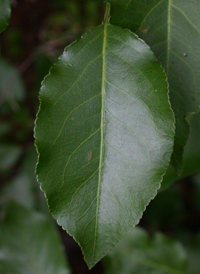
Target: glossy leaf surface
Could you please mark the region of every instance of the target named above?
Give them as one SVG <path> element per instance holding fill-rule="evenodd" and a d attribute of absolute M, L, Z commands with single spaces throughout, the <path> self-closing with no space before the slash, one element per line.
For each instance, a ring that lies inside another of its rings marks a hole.
<path fill-rule="evenodd" d="M 77 42 L 68 47 L 43 83 L 40 93 L 41 106 L 36 123 L 35 135 L 37 148 L 40 156 L 37 171 L 38 180 L 46 194 L 51 212 L 60 225 L 70 233 L 82 247 L 87 262 L 90 268 L 98 261 L 127 233 L 138 223 L 146 206 L 156 194 L 170 159 L 173 144 L 174 128 L 174 117 L 168 101 L 168 90 L 166 78 L 164 72 L 147 45 L 128 30 L 124 30 L 106 23 L 86 34 Z"/>
<path fill-rule="evenodd" d="M 8 24 L 11 11 L 11 4 L 10 0 L 0 0 L 0 33 L 5 29 Z"/>
<path fill-rule="evenodd" d="M 187 270 L 187 257 L 186 252 L 183 247 L 180 243 L 169 238 L 165 236 L 160 233 L 156 233 L 153 238 L 150 238 L 148 234 L 143 229 L 139 228 L 135 228 L 132 232 L 123 239 L 114 249 L 105 260 L 106 271 L 104 272 L 107 274 L 131 274 L 135 273 L 140 274 L 184 274 L 189 273 L 185 270 Z"/>
<path fill-rule="evenodd" d="M 200 102 L 200 53 L 199 49 L 200 41 L 200 0 L 195 0 L 191 1 L 185 0 L 109 0 L 112 5 L 112 22 L 123 27 L 128 28 L 135 32 L 150 45 L 157 58 L 161 62 L 165 69 L 168 77 L 170 89 L 170 97 L 173 109 L 176 116 L 176 134 L 174 152 L 171 161 L 173 165 L 180 174 L 182 170 L 182 165 L 183 149 L 187 141 L 189 133 L 189 125 L 185 118 L 189 113 L 199 112 Z"/>
<path fill-rule="evenodd" d="M 30 274 L 36 274 L 40 273 L 51 274 L 68 274 L 70 273 L 66 265 L 63 250 L 55 228 L 45 215 L 39 214 L 27 209 L 24 207 L 16 203 L 10 203 L 3 219 L 0 225 L 0 273 Z"/>

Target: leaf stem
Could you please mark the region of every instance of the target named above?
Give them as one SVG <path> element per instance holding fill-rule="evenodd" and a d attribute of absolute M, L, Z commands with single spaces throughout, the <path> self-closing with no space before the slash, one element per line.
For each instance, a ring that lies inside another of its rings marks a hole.
<path fill-rule="evenodd" d="M 110 21 L 110 7 L 111 7 L 110 3 L 106 2 L 106 9 L 103 23 L 106 24 L 108 24 Z"/>

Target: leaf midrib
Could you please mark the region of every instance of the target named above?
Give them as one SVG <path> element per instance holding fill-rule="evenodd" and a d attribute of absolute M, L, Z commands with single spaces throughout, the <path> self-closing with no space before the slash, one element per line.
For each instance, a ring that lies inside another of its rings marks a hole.
<path fill-rule="evenodd" d="M 168 45 L 167 43 L 167 58 L 166 71 L 167 77 L 169 74 L 169 60 L 170 54 L 171 44 L 170 46 L 171 38 L 171 21 L 172 5 L 172 0 L 167 0 L 169 1 L 168 6 L 168 24 L 167 39 L 168 43 L 167 41 Z"/>
<path fill-rule="evenodd" d="M 101 91 L 102 97 L 101 116 L 101 137 L 100 152 L 99 171 L 98 187 L 97 196 L 97 205 L 96 212 L 95 231 L 94 240 L 93 253 L 93 257 L 92 261 L 93 261 L 95 253 L 97 236 L 98 220 L 99 215 L 100 197 L 101 189 L 102 175 L 103 159 L 104 139 L 104 132 L 105 112 L 105 95 L 106 75 L 106 54 L 107 38 L 107 34 L 108 18 L 106 18 L 104 25 L 103 45 L 102 50 L 102 80 Z"/>

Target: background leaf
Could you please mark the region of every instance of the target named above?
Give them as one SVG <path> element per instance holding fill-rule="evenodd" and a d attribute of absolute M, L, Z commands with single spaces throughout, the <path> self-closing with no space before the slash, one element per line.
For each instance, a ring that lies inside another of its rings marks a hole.
<path fill-rule="evenodd" d="M 90 268 L 98 261 L 127 233 L 138 223 L 146 206 L 155 196 L 170 159 L 173 144 L 174 130 L 174 118 L 169 104 L 167 82 L 164 72 L 147 45 L 128 30 L 123 30 L 114 26 L 105 24 L 84 35 L 82 39 L 68 47 L 43 83 L 40 93 L 41 106 L 36 123 L 35 136 L 39 155 L 39 163 L 37 167 L 38 180 L 46 194 L 50 210 L 60 225 L 70 233 L 79 243 L 83 250 L 87 262 Z"/>
<path fill-rule="evenodd" d="M 27 151 L 21 164 L 19 172 L 15 176 L 14 178 L 3 187 L 0 192 L 0 198 L 1 202 L 0 203 L 2 206 L 11 201 L 15 201 L 18 203 L 31 209 L 38 210 L 43 213 L 44 213 L 48 216 L 54 221 L 51 216 L 48 210 L 44 196 L 40 189 L 38 184 L 36 180 L 35 171 L 35 167 L 37 160 L 37 154 L 33 145 Z"/>
<path fill-rule="evenodd" d="M 198 235 L 191 234 L 193 235 L 187 235 L 186 239 L 185 240 L 185 244 L 184 242 L 187 252 L 188 256 L 189 266 L 188 273 L 193 274 L 198 274 L 200 269 L 200 259 L 199 261 L 200 255 L 200 233 L 196 234 Z"/>
<path fill-rule="evenodd" d="M 24 84 L 19 75 L 19 73 L 15 67 L 10 64 L 5 60 L 2 58 L 0 58 L 0 93 L 1 97 L 0 102 L 0 108 L 4 107 L 4 108 L 8 106 L 15 111 L 18 110 L 20 101 L 23 101 L 25 95 L 25 91 Z"/>
<path fill-rule="evenodd" d="M 1 273 L 30 274 L 46 273 L 47 274 L 66 274 L 70 273 L 65 261 L 62 248 L 56 231 L 52 224 L 45 215 L 40 214 L 27 209 L 19 204 L 12 202 L 8 207 L 0 227 L 0 269 Z"/>
<path fill-rule="evenodd" d="M 189 126 L 185 117 L 190 113 L 198 112 L 200 103 L 200 71 L 199 67 L 200 57 L 199 49 L 200 39 L 200 19 L 199 21 L 200 5 L 199 0 L 188 1 L 186 0 L 145 0 L 140 1 L 134 0 L 110 0 L 112 7 L 112 15 L 111 19 L 114 24 L 119 25 L 125 28 L 129 28 L 136 33 L 150 45 L 157 58 L 161 62 L 165 69 L 168 77 L 170 88 L 170 97 L 172 106 L 176 116 L 176 133 L 174 151 L 171 162 L 180 175 L 182 169 L 182 165 L 183 149 L 187 141 L 189 133 Z"/>
<path fill-rule="evenodd" d="M 179 242 L 169 238 L 157 232 L 152 238 L 141 228 L 137 227 L 119 243 L 109 255 L 109 256 L 105 258 L 105 262 L 106 274 L 130 274 L 134 273 L 141 274 L 167 274 L 165 273 L 174 274 L 186 274 L 187 266 L 187 257 L 186 252 L 183 247 Z"/>
<path fill-rule="evenodd" d="M 14 144 L 4 143 L 3 145 L 3 142 L 0 146 L 0 173 L 4 173 L 10 171 L 19 159 L 22 153 L 22 150 L 20 146 Z"/>
<path fill-rule="evenodd" d="M 0 0 L 0 33 L 5 29 L 8 24 L 11 11 L 11 4 L 10 0 Z"/>
<path fill-rule="evenodd" d="M 172 167 L 170 165 L 165 176 L 162 183 L 161 190 L 163 190 L 167 188 L 173 183 L 179 179 L 184 178 L 187 176 L 192 175 L 200 171 L 200 114 L 199 114 L 192 116 L 190 120 L 191 127 L 191 131 L 189 139 L 185 149 L 183 161 L 183 172 L 181 176 L 179 177 Z"/>

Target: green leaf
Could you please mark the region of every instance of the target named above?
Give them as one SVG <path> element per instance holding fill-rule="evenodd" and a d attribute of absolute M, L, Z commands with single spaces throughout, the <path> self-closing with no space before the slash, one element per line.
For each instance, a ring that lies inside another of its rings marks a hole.
<path fill-rule="evenodd" d="M 1 143 L 0 146 L 0 173 L 4 173 L 10 170 L 16 163 L 19 159 L 22 153 L 22 148 L 18 145 L 7 143 Z"/>
<path fill-rule="evenodd" d="M 185 229 L 177 231 L 177 238 L 182 242 L 187 253 L 188 263 L 188 269 L 187 273 L 190 274 L 199 274 L 200 266 L 200 259 L 199 261 L 200 255 L 200 234 L 197 230 L 197 232 L 193 231 L 190 231 L 184 228 Z"/>
<path fill-rule="evenodd" d="M 188 273 L 191 274 L 199 274 L 200 268 L 200 259 L 199 261 L 200 255 L 200 233 L 196 234 L 193 233 L 191 234 L 188 233 L 188 236 L 187 234 L 185 235 L 184 244 L 187 252 L 188 258 Z"/>
<path fill-rule="evenodd" d="M 147 45 L 131 32 L 105 23 L 86 34 L 77 42 L 68 47 L 52 69 L 50 75 L 45 78 L 40 93 L 41 104 L 36 123 L 35 135 L 39 158 L 37 169 L 38 180 L 48 200 L 49 207 L 51 212 L 60 225 L 72 235 L 81 246 L 88 264 L 90 268 L 104 256 L 126 234 L 138 223 L 147 205 L 155 196 L 170 159 L 173 145 L 174 129 L 174 117 L 168 101 L 168 88 L 165 73 Z"/>
<path fill-rule="evenodd" d="M 19 109 L 19 103 L 24 99 L 25 93 L 25 89 L 24 84 L 21 78 L 17 69 L 5 60 L 2 58 L 0 58 L 0 97 L 1 95 L 0 102 L 0 107 L 5 106 L 5 104 L 9 105 L 15 111 Z"/>
<path fill-rule="evenodd" d="M 165 190 L 167 188 L 173 183 L 179 179 L 187 177 L 187 176 L 192 175 L 200 171 L 200 113 L 192 116 L 190 121 L 191 127 L 191 131 L 189 139 L 187 145 L 186 144 L 183 160 L 183 172 L 181 176 L 179 177 L 172 167 L 170 165 L 165 176 L 164 177 L 162 184 L 161 190 Z"/>
<path fill-rule="evenodd" d="M 6 28 L 9 22 L 9 20 L 11 12 L 11 1 L 9 0 L 0 0 L 0 33 Z"/>
<path fill-rule="evenodd" d="M 68 268 L 67 268 L 62 247 L 55 228 L 46 216 L 27 209 L 24 207 L 13 202 L 9 204 L 3 220 L 0 226 L 0 269 L 1 273 L 29 274 L 27 273 L 36 274 L 40 273 L 51 274 L 68 274 L 69 272 Z"/>
<path fill-rule="evenodd" d="M 3 206 L 10 201 L 15 201 L 20 204 L 27 207 L 44 213 L 54 222 L 54 220 L 50 214 L 47 206 L 46 201 L 44 194 L 40 189 L 38 184 L 36 180 L 35 170 L 35 166 L 37 161 L 37 154 L 34 146 L 33 145 L 29 147 L 31 148 L 26 148 L 26 153 L 21 164 L 20 169 L 16 176 L 9 182 L 4 185 L 0 190 L 0 205 Z"/>
<path fill-rule="evenodd" d="M 156 233 L 153 238 L 150 238 L 147 233 L 143 229 L 139 228 L 135 228 L 130 234 L 123 239 L 105 259 L 106 274 L 133 274 L 131 273 L 144 274 L 186 274 L 187 266 L 187 258 L 186 253 L 184 249 L 180 243 L 169 238 L 165 236 L 160 233 Z"/>
<path fill-rule="evenodd" d="M 140 36 L 146 43 L 150 45 L 157 58 L 161 62 L 165 69 L 168 77 L 170 89 L 170 97 L 172 105 L 176 118 L 176 133 L 174 151 L 171 161 L 172 164 L 180 175 L 182 169 L 182 165 L 183 149 L 187 141 L 189 134 L 189 125 L 185 118 L 189 113 L 199 112 L 200 102 L 200 71 L 199 67 L 200 59 L 199 47 L 200 41 L 200 21 L 199 17 L 200 9 L 200 5 L 199 0 L 190 1 L 186 0 L 109 0 L 112 5 L 112 22 L 123 27 L 129 28 Z"/>
<path fill-rule="evenodd" d="M 28 175 L 22 173 L 22 174 L 17 175 L 10 183 L 5 185 L 5 187 L 1 190 L 0 195 L 0 203 L 3 204 L 7 203 L 8 201 L 13 200 L 27 207 L 32 208 L 33 208 L 34 204 L 34 198 L 33 191 L 30 179 Z"/>

